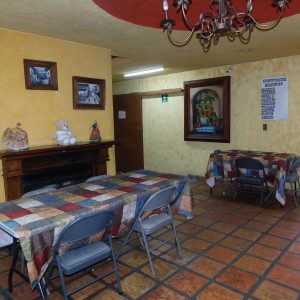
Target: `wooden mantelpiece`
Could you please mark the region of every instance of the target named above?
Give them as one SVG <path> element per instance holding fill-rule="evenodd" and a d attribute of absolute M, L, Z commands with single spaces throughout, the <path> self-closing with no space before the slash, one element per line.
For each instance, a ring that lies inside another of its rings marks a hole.
<path fill-rule="evenodd" d="M 50 145 L 31 147 L 25 150 L 17 151 L 6 150 L 0 151 L 0 159 L 2 160 L 4 184 L 6 200 L 18 199 L 24 193 L 31 189 L 24 183 L 32 178 L 38 181 L 50 184 L 65 180 L 68 174 L 74 176 L 76 172 L 80 172 L 86 170 L 85 175 L 82 174 L 77 176 L 85 177 L 107 174 L 107 168 L 106 163 L 109 159 L 108 149 L 114 145 L 116 141 L 111 140 L 98 143 L 80 142 L 75 145 L 67 146 Z"/>

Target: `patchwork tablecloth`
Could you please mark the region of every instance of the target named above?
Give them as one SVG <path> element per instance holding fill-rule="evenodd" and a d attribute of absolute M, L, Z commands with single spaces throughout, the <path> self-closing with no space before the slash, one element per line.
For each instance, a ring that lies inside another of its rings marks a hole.
<path fill-rule="evenodd" d="M 177 187 L 177 199 L 172 208 L 176 212 L 183 214 L 190 218 L 192 217 L 193 202 L 190 185 L 186 177 L 172 174 L 166 174 L 143 170 L 137 171 L 80 184 L 55 191 L 7 202 L 0 204 L 0 227 L 19 239 L 27 262 L 28 271 L 31 284 L 34 288 L 37 282 L 43 275 L 52 259 L 52 250 L 59 234 L 65 226 L 75 219 L 101 210 L 110 209 L 115 212 L 115 223 L 112 229 L 114 236 L 121 236 L 127 233 L 145 202 L 155 191 L 172 185 Z"/>
<path fill-rule="evenodd" d="M 265 172 L 268 182 L 269 182 L 276 187 L 276 198 L 283 206 L 285 203 L 285 175 L 289 168 L 291 161 L 297 157 L 297 155 L 293 154 L 269 152 L 252 151 L 234 150 L 228 150 L 226 151 L 217 151 L 211 154 L 210 155 L 207 167 L 206 174 L 207 184 L 212 188 L 215 184 L 215 177 L 223 177 L 227 178 L 232 179 L 236 176 L 235 167 L 235 159 L 242 157 L 246 157 L 253 158 L 261 162 L 264 166 Z"/>

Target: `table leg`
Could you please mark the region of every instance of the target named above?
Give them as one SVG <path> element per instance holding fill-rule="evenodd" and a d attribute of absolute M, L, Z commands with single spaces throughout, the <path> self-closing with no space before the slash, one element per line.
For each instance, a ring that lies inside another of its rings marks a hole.
<path fill-rule="evenodd" d="M 14 273 L 17 260 L 18 256 L 18 243 L 16 238 L 13 238 L 13 251 L 12 255 L 13 257 L 9 273 L 8 278 L 8 282 L 9 290 L 10 294 L 13 290 L 12 281 L 13 273 Z"/>

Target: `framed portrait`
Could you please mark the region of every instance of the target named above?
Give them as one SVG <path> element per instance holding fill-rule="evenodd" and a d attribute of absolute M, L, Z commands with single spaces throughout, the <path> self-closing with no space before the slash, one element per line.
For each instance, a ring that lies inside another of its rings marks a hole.
<path fill-rule="evenodd" d="M 57 66 L 56 62 L 43 61 L 24 59 L 24 65 L 25 83 L 26 89 L 45 90 L 58 90 L 57 70 Z"/>
<path fill-rule="evenodd" d="M 101 79 L 90 78 L 74 76 L 72 79 L 73 83 L 73 109 L 99 109 L 104 110 L 105 106 L 105 80 Z"/>
<path fill-rule="evenodd" d="M 208 79 L 194 81 L 184 82 L 184 141 L 194 141 L 215 142 L 230 143 L 230 76 Z"/>

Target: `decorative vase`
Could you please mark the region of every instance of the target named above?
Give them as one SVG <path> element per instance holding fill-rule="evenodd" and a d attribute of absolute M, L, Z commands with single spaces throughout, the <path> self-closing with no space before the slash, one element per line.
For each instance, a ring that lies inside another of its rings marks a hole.
<path fill-rule="evenodd" d="M 92 130 L 90 136 L 90 141 L 93 142 L 101 142 L 101 136 L 100 131 L 96 120 L 92 125 Z"/>
<path fill-rule="evenodd" d="M 21 124 L 17 123 L 15 128 L 10 128 L 8 127 L 4 132 L 2 136 L 2 142 L 5 147 L 11 150 L 20 150 L 27 149 L 28 147 L 28 135 L 26 131 L 22 129 L 21 128 Z"/>

